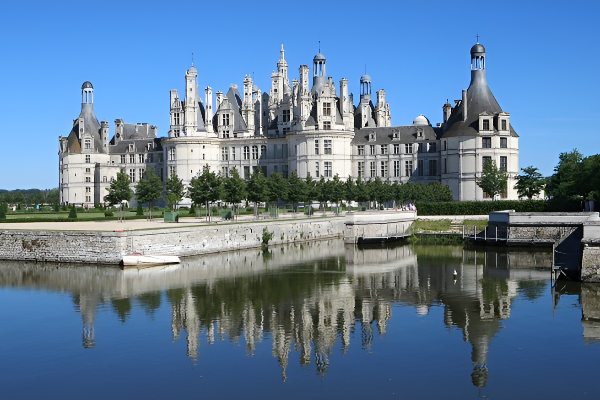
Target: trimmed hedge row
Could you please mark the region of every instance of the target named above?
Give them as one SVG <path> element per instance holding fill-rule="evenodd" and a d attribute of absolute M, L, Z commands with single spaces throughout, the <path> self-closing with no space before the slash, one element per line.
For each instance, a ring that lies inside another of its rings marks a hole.
<path fill-rule="evenodd" d="M 509 201 L 501 201 L 482 201 L 460 202 L 442 202 L 434 203 L 430 202 L 416 203 L 419 215 L 485 215 L 492 211 L 513 210 L 517 212 L 575 212 L 582 211 L 582 206 L 580 201 L 563 201 L 563 202 L 539 200 Z"/>

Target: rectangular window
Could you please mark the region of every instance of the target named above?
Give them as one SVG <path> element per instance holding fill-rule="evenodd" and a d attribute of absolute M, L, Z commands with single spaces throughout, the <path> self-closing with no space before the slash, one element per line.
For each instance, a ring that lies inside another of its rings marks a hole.
<path fill-rule="evenodd" d="M 91 149 L 91 140 L 87 139 L 85 141 L 84 148 L 87 149 Z"/>
<path fill-rule="evenodd" d="M 332 140 L 324 140 L 324 154 L 328 155 L 327 154 L 331 155 L 332 153 Z"/>
<path fill-rule="evenodd" d="M 229 171 L 228 167 L 222 167 L 222 176 L 224 177 L 228 177 L 229 173 Z"/>
<path fill-rule="evenodd" d="M 255 146 L 252 146 L 252 159 L 258 159 L 258 148 L 255 144 Z"/>
<path fill-rule="evenodd" d="M 121 155 L 120 158 L 120 162 L 121 164 L 125 164 L 126 162 L 126 157 L 125 155 Z"/>
<path fill-rule="evenodd" d="M 267 159 L 267 146 L 265 145 L 261 145 L 260 151 L 261 150 L 260 158 L 263 159 Z"/>
<path fill-rule="evenodd" d="M 319 178 L 320 177 L 319 162 L 315 162 L 315 177 Z"/>
<path fill-rule="evenodd" d="M 283 121 L 284 122 L 289 122 L 290 120 L 290 110 L 288 109 L 284 109 L 283 111 L 282 109 Z"/>
<path fill-rule="evenodd" d="M 364 178 L 365 174 L 365 163 L 364 161 L 360 161 L 359 163 L 358 161 L 358 176 L 362 178 Z"/>
<path fill-rule="evenodd" d="M 176 175 L 176 167 L 174 166 L 169 166 L 169 177 L 171 177 L 175 175 Z"/>
<path fill-rule="evenodd" d="M 91 177 L 85 177 L 85 182 L 91 182 Z"/>
<path fill-rule="evenodd" d="M 424 161 L 422 160 L 418 160 L 418 169 L 417 167 L 418 176 L 423 176 L 424 174 Z"/>
<path fill-rule="evenodd" d="M 229 126 L 230 124 L 230 115 L 228 113 L 224 113 L 223 116 L 223 125 L 225 126 Z"/>
<path fill-rule="evenodd" d="M 244 166 L 243 169 L 243 174 L 245 174 L 241 177 L 244 179 L 249 179 L 250 177 L 250 167 L 248 166 Z"/>
<path fill-rule="evenodd" d="M 86 155 L 85 158 L 85 162 L 87 163 L 91 163 L 91 157 L 90 155 Z"/>
<path fill-rule="evenodd" d="M 504 131 L 508 130 L 507 129 L 507 121 L 505 120 L 501 120 L 501 129 Z"/>
<path fill-rule="evenodd" d="M 86 173 L 90 173 L 91 171 L 91 169 L 90 168 L 86 168 L 85 171 Z"/>
<path fill-rule="evenodd" d="M 447 160 L 448 159 L 444 158 L 444 173 L 447 173 Z"/>
<path fill-rule="evenodd" d="M 358 155 L 364 155 L 365 153 L 365 149 L 364 145 L 358 145 L 357 147 Z"/>
<path fill-rule="evenodd" d="M 324 168 L 325 168 L 324 172 L 324 176 L 327 177 L 332 177 L 332 162 L 330 162 L 326 161 L 325 163 L 324 161 Z"/>
<path fill-rule="evenodd" d="M 411 144 L 405 144 L 405 154 L 412 154 L 413 152 L 413 145 Z"/>
<path fill-rule="evenodd" d="M 134 183 L 136 180 L 136 170 L 134 169 L 130 169 L 129 172 L 130 182 Z"/>
<path fill-rule="evenodd" d="M 397 155 L 400 154 L 400 145 L 398 144 L 394 144 L 393 147 L 393 154 Z"/>
<path fill-rule="evenodd" d="M 90 193 L 91 192 L 91 188 L 89 187 L 84 188 L 86 189 L 86 193 Z"/>
<path fill-rule="evenodd" d="M 170 147 L 168 150 L 168 160 L 170 161 L 174 161 L 175 159 L 175 149 L 174 147 Z"/>
<path fill-rule="evenodd" d="M 103 176 L 102 180 L 103 179 L 102 181 L 106 183 L 107 181 L 107 176 Z"/>
<path fill-rule="evenodd" d="M 370 162 L 370 177 L 374 178 L 375 176 L 376 178 L 376 162 Z"/>
<path fill-rule="evenodd" d="M 138 163 L 144 163 L 144 154 L 139 154 L 138 157 Z"/>
<path fill-rule="evenodd" d="M 85 196 L 86 198 L 86 202 L 91 202 L 91 196 Z"/>
<path fill-rule="evenodd" d="M 401 175 L 401 163 L 399 160 L 395 160 L 393 166 L 394 164 L 394 177 L 400 177 Z"/>
<path fill-rule="evenodd" d="M 482 158 L 482 168 L 486 168 L 485 167 L 488 162 L 491 162 L 491 157 L 489 156 L 485 156 L 483 157 Z"/>
<path fill-rule="evenodd" d="M 381 177 L 383 178 L 387 178 L 388 176 L 388 161 L 382 161 L 381 164 Z"/>
<path fill-rule="evenodd" d="M 447 147 L 445 139 L 442 143 L 443 143 L 443 150 L 444 152 L 447 148 Z"/>
<path fill-rule="evenodd" d="M 429 143 L 429 147 L 428 151 L 431 153 L 433 153 L 437 151 L 437 147 L 436 143 Z"/>
<path fill-rule="evenodd" d="M 249 146 L 244 146 L 243 153 L 243 159 L 246 160 L 250 159 L 250 150 Z"/>
<path fill-rule="evenodd" d="M 222 152 L 222 161 L 228 161 L 228 147 L 223 147 L 221 148 Z"/>
<path fill-rule="evenodd" d="M 500 138 L 500 147 L 503 148 L 507 148 L 507 138 Z"/>
<path fill-rule="evenodd" d="M 326 116 L 331 116 L 331 103 L 329 102 L 324 102 L 323 105 L 323 115 Z"/>
<path fill-rule="evenodd" d="M 288 165 L 285 165 L 285 164 L 281 166 L 282 175 L 284 178 L 288 178 Z"/>
<path fill-rule="evenodd" d="M 370 150 L 370 155 L 375 155 L 376 153 L 375 145 L 371 145 L 369 146 Z"/>
<path fill-rule="evenodd" d="M 314 154 L 317 155 L 319 154 L 319 140 L 315 140 L 314 142 L 315 148 Z"/>
<path fill-rule="evenodd" d="M 429 160 L 429 168 L 428 175 L 431 176 L 436 176 L 437 174 L 437 160 Z"/>
<path fill-rule="evenodd" d="M 406 177 L 410 177 L 412 176 L 413 168 L 413 162 L 412 160 L 408 160 L 406 161 L 405 162 L 405 175 Z"/>
<path fill-rule="evenodd" d="M 329 121 L 324 121 L 323 124 L 323 129 L 326 130 L 331 130 L 331 122 Z"/>
<path fill-rule="evenodd" d="M 489 125 L 490 127 L 489 121 L 488 119 L 484 119 L 482 122 L 482 128 L 484 131 L 488 131 L 489 129 Z"/>
<path fill-rule="evenodd" d="M 231 149 L 231 160 L 236 160 L 236 149 L 237 148 L 233 147 Z"/>
<path fill-rule="evenodd" d="M 135 162 L 135 154 L 130 154 L 129 157 L 129 162 L 130 164 L 134 164 Z"/>
<path fill-rule="evenodd" d="M 507 157 L 505 156 L 500 156 L 500 170 L 503 171 L 507 171 Z"/>
<path fill-rule="evenodd" d="M 386 145 L 380 145 L 380 152 L 383 156 L 384 155 L 388 154 L 388 146 Z"/>
<path fill-rule="evenodd" d="M 491 137 L 483 137 L 482 140 L 482 147 L 485 148 L 491 148 Z"/>

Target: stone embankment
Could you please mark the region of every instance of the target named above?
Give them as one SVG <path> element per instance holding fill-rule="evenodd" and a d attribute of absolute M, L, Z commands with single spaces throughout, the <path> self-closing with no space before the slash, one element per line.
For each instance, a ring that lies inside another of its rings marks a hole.
<path fill-rule="evenodd" d="M 138 230 L 116 229 L 112 231 L 74 231 L 6 229 L 6 224 L 0 229 L 0 259 L 108 264 L 118 264 L 125 253 L 137 252 L 145 254 L 157 254 L 187 256 L 258 247 L 262 245 L 264 228 L 273 235 L 268 244 L 280 244 L 338 237 L 342 238 L 344 234 L 344 218 L 333 217 L 290 220 L 262 221 L 234 224 L 209 224 L 185 226 L 175 225 L 171 228 L 161 229 L 154 228 Z"/>

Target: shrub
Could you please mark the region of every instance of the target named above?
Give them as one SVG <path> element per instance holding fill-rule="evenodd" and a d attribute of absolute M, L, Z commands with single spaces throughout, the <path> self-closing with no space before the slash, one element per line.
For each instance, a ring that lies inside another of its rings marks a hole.
<path fill-rule="evenodd" d="M 104 213 L 105 217 L 113 217 L 114 215 L 112 211 L 110 210 L 106 210 Z"/>
<path fill-rule="evenodd" d="M 488 214 L 493 211 L 514 210 L 517 212 L 554 212 L 581 211 L 581 206 L 579 201 L 574 201 L 560 202 L 540 200 L 529 200 L 517 201 L 501 200 L 499 201 L 472 201 L 468 202 L 416 203 L 419 215 L 483 215 Z"/>
<path fill-rule="evenodd" d="M 138 203 L 136 210 L 136 215 L 138 216 L 142 216 L 144 215 L 143 210 L 142 204 L 140 203 Z"/>
<path fill-rule="evenodd" d="M 77 211 L 75 205 L 73 205 L 70 210 L 68 217 L 70 219 L 76 219 L 77 217 Z"/>

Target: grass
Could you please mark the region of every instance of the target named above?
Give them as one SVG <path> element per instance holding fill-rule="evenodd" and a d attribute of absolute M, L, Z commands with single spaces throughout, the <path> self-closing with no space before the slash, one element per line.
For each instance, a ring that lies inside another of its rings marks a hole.
<path fill-rule="evenodd" d="M 415 220 L 408 230 L 417 233 L 421 232 L 426 233 L 443 232 L 462 233 L 463 228 L 468 231 L 472 231 L 475 225 L 478 232 L 484 229 L 488 226 L 488 220 L 465 220 L 460 224 L 452 224 L 451 219 L 443 219 L 441 220 Z"/>

